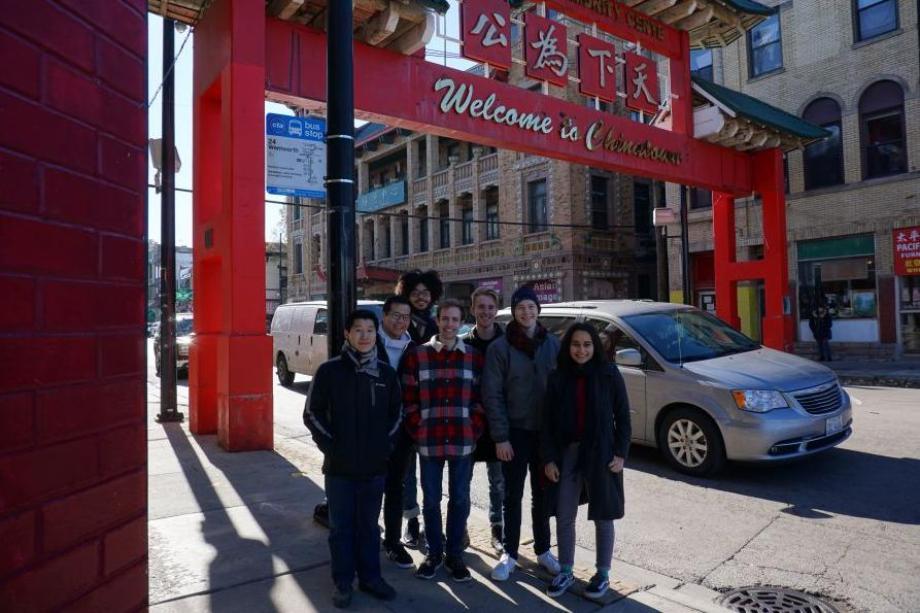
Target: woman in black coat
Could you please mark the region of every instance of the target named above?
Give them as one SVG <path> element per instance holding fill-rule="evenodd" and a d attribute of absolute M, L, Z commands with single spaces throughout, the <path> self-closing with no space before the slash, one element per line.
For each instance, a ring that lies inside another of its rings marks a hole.
<path fill-rule="evenodd" d="M 572 585 L 575 541 L 575 522 L 578 505 L 588 502 L 588 519 L 595 522 L 596 531 L 597 573 L 593 576 L 584 594 L 591 598 L 601 598 L 608 590 L 614 539 L 613 521 L 624 516 L 623 468 L 629 449 L 631 430 L 628 402 L 624 380 L 615 365 L 607 363 L 599 336 L 591 324 L 577 323 L 569 328 L 562 341 L 557 370 L 550 375 L 544 403 L 541 431 L 541 449 L 545 475 L 549 482 L 545 496 L 548 514 L 556 516 L 559 559 L 562 570 L 546 590 L 553 597 L 560 596 Z"/>

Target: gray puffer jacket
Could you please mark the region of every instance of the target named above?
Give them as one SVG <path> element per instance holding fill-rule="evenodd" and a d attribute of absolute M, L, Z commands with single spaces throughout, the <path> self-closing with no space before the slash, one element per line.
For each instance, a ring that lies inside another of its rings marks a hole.
<path fill-rule="evenodd" d="M 560 341 L 554 334 L 548 333 L 538 347 L 533 359 L 510 344 L 507 335 L 497 339 L 489 345 L 481 381 L 482 398 L 486 408 L 492 439 L 497 443 L 509 441 L 509 428 L 516 428 L 532 431 L 540 431 L 541 409 L 549 373 L 556 369 Z"/>

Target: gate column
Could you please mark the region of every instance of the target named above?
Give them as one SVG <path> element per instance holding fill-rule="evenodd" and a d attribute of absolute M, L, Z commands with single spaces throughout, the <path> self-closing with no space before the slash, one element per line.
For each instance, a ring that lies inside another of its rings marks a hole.
<path fill-rule="evenodd" d="M 735 199 L 733 195 L 727 193 L 713 192 L 713 211 L 714 269 L 716 293 L 716 312 L 718 317 L 736 329 L 740 329 L 740 319 L 738 315 L 737 292 L 737 282 L 732 276 L 732 269 L 736 259 L 735 220 Z"/>
<path fill-rule="evenodd" d="M 190 427 L 197 434 L 217 433 L 220 446 L 231 451 L 273 448 L 272 418 L 271 339 L 265 334 L 264 152 L 265 4 L 248 0 L 223 0 L 212 5 L 196 29 L 194 68 L 194 186 L 193 205 L 195 313 L 196 340 L 190 355 Z"/>

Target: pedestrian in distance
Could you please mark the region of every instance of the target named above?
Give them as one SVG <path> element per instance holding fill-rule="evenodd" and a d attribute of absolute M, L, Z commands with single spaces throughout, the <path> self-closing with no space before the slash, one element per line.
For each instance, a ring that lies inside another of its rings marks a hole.
<path fill-rule="evenodd" d="M 819 353 L 819 361 L 832 361 L 830 345 L 830 341 L 832 337 L 832 330 L 833 322 L 832 317 L 825 304 L 821 303 L 812 313 L 809 319 L 809 326 L 818 347 Z"/>
<path fill-rule="evenodd" d="M 378 524 L 389 457 L 401 425 L 401 391 L 395 370 L 379 359 L 376 345 L 378 321 L 374 312 L 358 309 L 346 318 L 345 341 L 340 355 L 321 364 L 314 376 L 306 402 L 304 421 L 317 445 L 324 455 L 323 469 L 330 524 L 329 542 L 334 590 L 332 598 L 336 607 L 345 608 L 351 603 L 354 577 L 357 573 L 360 589 L 381 600 L 393 600 L 397 593 L 380 575 L 380 536 Z"/>
<path fill-rule="evenodd" d="M 550 526 L 544 503 L 541 479 L 543 468 L 539 458 L 541 409 L 548 376 L 555 369 L 560 345 L 557 337 L 549 333 L 538 321 L 540 306 L 535 292 L 530 287 L 521 287 L 512 294 L 511 302 L 513 319 L 506 328 L 505 334 L 489 346 L 483 376 L 483 397 L 488 417 L 491 436 L 495 442 L 497 458 L 502 462 L 505 491 L 503 506 L 504 530 L 504 552 L 491 574 L 493 580 L 506 581 L 517 566 L 524 486 L 529 470 L 531 490 L 531 514 L 535 552 L 539 564 L 553 576 L 560 571 L 558 562 L 550 550 Z"/>
<path fill-rule="evenodd" d="M 485 415 L 480 399 L 480 379 L 483 362 L 481 354 L 465 344 L 457 335 L 463 319 L 463 308 L 459 301 L 448 299 L 438 305 L 438 333 L 427 342 L 411 349 L 405 355 L 402 371 L 403 397 L 407 430 L 418 447 L 423 499 L 423 511 L 428 549 L 426 558 L 415 573 L 420 579 L 433 579 L 442 563 L 448 569 L 453 580 L 459 582 L 469 581 L 471 576 L 462 557 L 464 535 L 470 510 L 470 482 L 475 444 L 485 428 Z M 446 545 L 442 538 L 441 502 L 443 476 L 446 465 L 449 489 L 446 532 Z"/>
<path fill-rule="evenodd" d="M 588 503 L 588 517 L 595 525 L 596 572 L 585 590 L 586 597 L 599 599 L 607 592 L 614 544 L 614 520 L 624 517 L 623 467 L 629 451 L 631 427 L 627 394 L 624 381 L 615 364 L 607 362 L 600 337 L 591 325 L 577 322 L 568 329 L 562 340 L 557 369 L 550 375 L 544 400 L 541 430 L 541 455 L 548 484 L 546 491 L 547 514 L 556 516 L 560 572 L 547 587 L 547 594 L 553 597 L 561 596 L 574 582 L 575 524 L 579 504 Z"/>
<path fill-rule="evenodd" d="M 404 427 L 400 428 L 394 448 L 389 460 L 384 493 L 384 551 L 387 558 L 401 568 L 411 568 L 414 562 L 401 542 L 403 518 L 417 520 L 420 513 L 415 486 L 409 491 L 404 485 L 409 464 L 415 453 L 414 445 Z M 414 345 L 407 331 L 409 324 L 411 309 L 408 299 L 402 296 L 396 295 L 387 298 L 383 306 L 383 320 L 377 338 L 377 350 L 379 358 L 400 373 L 401 362 L 406 350 Z"/>
<path fill-rule="evenodd" d="M 503 515 L 504 481 L 501 462 L 495 455 L 495 444 L 487 431 L 477 445 L 474 461 L 486 461 L 489 490 L 489 517 L 491 528 L 491 545 L 498 555 L 503 554 Z M 476 325 L 462 338 L 465 343 L 472 346 L 484 356 L 490 344 L 505 334 L 503 328 L 495 321 L 499 303 L 498 293 L 493 289 L 479 287 L 471 295 L 471 306 Z"/>
<path fill-rule="evenodd" d="M 423 271 L 416 269 L 402 274 L 396 284 L 395 293 L 409 300 L 411 311 L 408 332 L 413 342 L 417 345 L 425 343 L 438 333 L 438 327 L 431 313 L 434 305 L 440 300 L 443 288 L 438 273 L 433 270 Z M 417 507 L 417 454 L 413 451 L 410 455 L 407 467 L 404 488 L 406 503 Z M 404 546 L 416 550 L 420 544 L 421 530 L 417 514 L 407 519 L 405 533 L 400 541 Z"/>

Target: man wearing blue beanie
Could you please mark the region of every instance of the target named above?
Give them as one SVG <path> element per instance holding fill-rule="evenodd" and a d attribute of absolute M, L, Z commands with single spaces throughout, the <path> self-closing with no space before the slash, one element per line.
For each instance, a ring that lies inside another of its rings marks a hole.
<path fill-rule="evenodd" d="M 548 333 L 538 320 L 540 308 L 538 297 L 532 288 L 525 286 L 515 291 L 511 300 L 513 320 L 508 325 L 504 336 L 494 341 L 488 348 L 482 379 L 482 394 L 498 459 L 502 461 L 505 490 L 503 507 L 504 523 L 504 553 L 491 574 L 493 580 L 506 581 L 517 566 L 524 485 L 529 468 L 532 494 L 531 511 L 535 552 L 540 565 L 553 575 L 559 574 L 560 566 L 550 550 L 550 529 L 549 518 L 545 511 L 540 478 L 542 470 L 539 454 L 540 413 L 549 373 L 555 369 L 560 343 L 556 336 Z"/>

